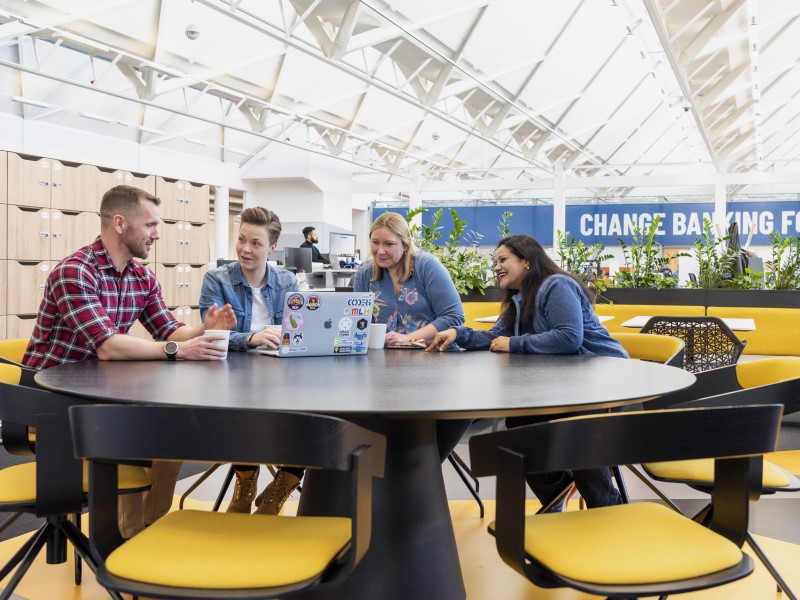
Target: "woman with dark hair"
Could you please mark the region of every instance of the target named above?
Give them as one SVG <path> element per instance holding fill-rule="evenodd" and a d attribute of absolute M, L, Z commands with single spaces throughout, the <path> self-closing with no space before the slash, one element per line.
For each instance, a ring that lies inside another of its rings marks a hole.
<path fill-rule="evenodd" d="M 230 303 L 237 318 L 236 329 L 230 333 L 229 351 L 247 351 L 263 345 L 278 349 L 280 341 L 280 327 L 283 317 L 284 298 L 287 291 L 298 291 L 299 287 L 295 275 L 279 267 L 267 265 L 268 256 L 277 246 L 282 227 L 280 220 L 274 212 L 262 207 L 252 207 L 244 210 L 240 216 L 241 221 L 236 245 L 237 261 L 228 263 L 206 273 L 203 281 L 199 304 L 201 316 L 216 302 Z M 304 470 L 296 468 L 281 468 L 262 494 L 256 497 L 256 485 L 260 467 L 248 465 L 236 465 L 235 471 L 236 476 L 234 494 L 226 512 L 251 512 L 253 501 L 257 506 L 256 513 L 277 515 L 289 495 L 299 486 Z"/>
<path fill-rule="evenodd" d="M 500 240 L 495 252 L 495 271 L 499 286 L 504 292 L 501 314 L 496 324 L 488 331 L 462 327 L 451 328 L 438 333 L 428 349 L 442 349 L 454 342 L 464 349 L 488 349 L 492 351 L 537 354 L 582 354 L 628 358 L 627 353 L 599 322 L 592 307 L 593 292 L 576 277 L 557 266 L 538 241 L 527 235 L 513 235 Z M 622 502 L 619 493 L 613 486 L 609 469 L 528 475 L 528 484 L 544 506 L 549 503 L 573 480 L 589 507 L 612 505 Z M 566 415 L 506 418 L 507 427 L 514 427 L 575 414 Z"/>

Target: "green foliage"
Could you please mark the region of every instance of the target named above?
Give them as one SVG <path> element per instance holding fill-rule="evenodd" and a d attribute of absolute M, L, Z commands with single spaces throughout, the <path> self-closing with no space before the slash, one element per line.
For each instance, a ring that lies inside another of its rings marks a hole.
<path fill-rule="evenodd" d="M 660 248 L 654 241 L 661 217 L 655 217 L 646 231 L 637 226 L 633 230 L 631 245 L 627 245 L 622 238 L 617 238 L 621 246 L 627 270 L 621 270 L 616 274 L 615 283 L 618 287 L 627 288 L 653 288 L 660 289 L 677 287 L 677 277 L 665 275 L 662 271 L 673 257 L 662 257 Z"/>
<path fill-rule="evenodd" d="M 449 235 L 443 246 L 437 246 L 436 241 L 442 239 L 442 209 L 437 210 L 432 217 L 430 225 L 417 225 L 410 221 L 417 215 L 428 211 L 423 208 L 418 208 L 408 212 L 406 218 L 416 245 L 421 249 L 435 255 L 448 271 L 459 294 L 465 294 L 470 290 L 475 290 L 483 294 L 488 282 L 492 267 L 491 257 L 478 249 L 483 235 L 477 232 L 466 230 L 466 221 L 460 218 L 456 210 L 450 209 L 453 225 Z"/>
<path fill-rule="evenodd" d="M 504 211 L 501 217 L 497 228 L 501 239 L 510 236 L 510 227 L 509 222 L 512 215 L 512 211 Z"/>
<path fill-rule="evenodd" d="M 597 279 L 596 267 L 603 261 L 613 258 L 613 254 L 604 254 L 605 246 L 599 243 L 590 246 L 578 241 L 568 232 L 559 231 L 557 233 L 557 247 L 556 251 L 561 268 L 572 273 L 581 279 L 584 283 L 603 292 L 607 287 L 603 281 Z"/>
<path fill-rule="evenodd" d="M 800 238 L 788 237 L 782 238 L 778 231 L 769 236 L 771 244 L 771 260 L 767 262 L 767 269 L 772 273 L 767 284 L 768 289 L 783 290 L 794 290 L 800 288 Z"/>
<path fill-rule="evenodd" d="M 696 240 L 694 253 L 698 264 L 698 286 L 702 288 L 721 288 L 730 287 L 729 283 L 734 280 L 736 263 L 740 249 L 729 244 L 730 236 L 716 237 L 713 232 L 711 221 L 705 218 L 701 237 Z"/>
<path fill-rule="evenodd" d="M 765 274 L 760 271 L 755 271 L 748 267 L 745 269 L 745 273 L 738 274 L 728 283 L 728 287 L 732 289 L 745 290 L 755 290 L 762 289 L 765 284 Z"/>

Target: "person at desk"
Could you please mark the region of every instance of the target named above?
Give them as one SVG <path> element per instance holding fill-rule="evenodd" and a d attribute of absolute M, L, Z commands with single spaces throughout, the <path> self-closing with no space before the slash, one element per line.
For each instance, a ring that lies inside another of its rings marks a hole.
<path fill-rule="evenodd" d="M 143 190 L 122 184 L 105 192 L 100 205 L 101 231 L 99 237 L 90 245 L 80 249 L 57 264 L 48 277 L 33 332 L 22 363 L 38 370 L 66 363 L 96 359 L 105 360 L 218 360 L 225 354 L 215 347 L 213 336 L 203 337 L 204 329 L 230 329 L 236 325 L 236 317 L 230 305 L 210 306 L 202 326 L 190 327 L 176 320 L 164 303 L 159 283 L 151 271 L 134 259 L 146 259 L 158 237 L 160 199 Z M 180 463 L 153 463 L 151 474 L 151 490 L 143 494 L 129 494 L 121 497 L 121 531 L 129 538 L 167 512 L 170 508 Z M 156 341 L 148 341 L 127 334 L 138 319 Z"/>
<path fill-rule="evenodd" d="M 592 307 L 592 293 L 584 283 L 555 264 L 538 241 L 527 235 L 513 235 L 500 240 L 495 252 L 495 271 L 499 286 L 504 292 L 501 315 L 495 325 L 487 331 L 463 327 L 451 328 L 438 333 L 428 348 L 442 350 L 454 342 L 464 349 L 488 349 L 494 352 L 507 352 L 537 354 L 580 354 L 628 358 L 627 353 L 598 321 Z M 620 503 L 622 498 L 612 482 L 610 471 L 605 469 L 528 475 L 527 482 L 543 505 L 547 505 L 573 481 L 589 507 L 606 506 Z M 539 422 L 543 418 L 531 417 L 508 417 L 505 422 L 509 428 Z M 547 416 L 547 420 L 579 414 L 574 413 L 567 415 Z M 561 510 L 561 504 L 556 504 L 552 510 Z"/>
<path fill-rule="evenodd" d="M 311 226 L 307 226 L 302 230 L 305 240 L 299 247 L 304 248 L 310 248 L 312 252 L 312 262 L 321 262 L 330 266 L 330 261 L 328 257 L 319 252 L 319 251 L 315 244 L 317 244 L 319 240 L 315 228 Z"/>
<path fill-rule="evenodd" d="M 241 222 L 236 245 L 237 260 L 206 272 L 202 285 L 199 306 L 202 316 L 216 304 L 223 303 L 232 305 L 237 320 L 229 339 L 229 351 L 246 351 L 262 345 L 278 348 L 280 341 L 280 327 L 283 317 L 285 292 L 299 290 L 298 281 L 294 274 L 282 268 L 268 265 L 267 259 L 277 246 L 282 227 L 280 220 L 274 212 L 262 207 L 246 208 L 240 215 Z M 251 513 L 254 500 L 257 506 L 256 513 L 278 515 L 288 496 L 297 488 L 303 475 L 303 469 L 281 468 L 262 494 L 256 497 L 256 485 L 260 468 L 247 465 L 236 465 L 234 469 L 236 477 L 233 497 L 227 508 L 227 512 Z"/>
<path fill-rule="evenodd" d="M 371 258 L 360 266 L 354 278 L 353 287 L 354 292 L 373 292 L 375 296 L 373 322 L 387 324 L 386 345 L 407 345 L 416 340 L 432 340 L 439 331 L 463 324 L 465 319 L 462 302 L 448 272 L 434 255 L 416 249 L 407 222 L 397 213 L 387 212 L 376 218 L 370 229 Z M 437 422 L 437 440 L 442 462 L 446 459 L 469 426 L 470 420 L 442 420 Z"/>

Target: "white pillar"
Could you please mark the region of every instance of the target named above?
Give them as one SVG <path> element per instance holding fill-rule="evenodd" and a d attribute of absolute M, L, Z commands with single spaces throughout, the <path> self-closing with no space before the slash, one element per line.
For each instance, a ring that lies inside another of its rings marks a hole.
<path fill-rule="evenodd" d="M 211 258 L 218 259 L 228 259 L 229 235 L 229 187 L 215 186 L 215 228 L 214 232 L 215 240 L 215 252 L 216 256 Z"/>
<path fill-rule="evenodd" d="M 420 170 L 418 165 L 412 165 L 410 172 L 409 212 L 410 211 L 422 206 L 420 188 Z M 418 213 L 412 220 L 412 224 L 416 224 L 418 226 L 422 226 L 422 215 Z"/>
<path fill-rule="evenodd" d="M 565 231 L 566 226 L 565 221 L 565 179 L 563 161 L 559 160 L 555 165 L 554 178 L 554 189 L 553 204 L 554 208 L 553 225 L 553 248 L 555 249 L 557 245 L 557 231 Z"/>

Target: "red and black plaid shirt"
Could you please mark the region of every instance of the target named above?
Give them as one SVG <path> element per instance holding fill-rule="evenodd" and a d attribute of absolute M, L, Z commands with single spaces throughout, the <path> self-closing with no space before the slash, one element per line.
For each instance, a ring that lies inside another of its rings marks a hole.
<path fill-rule="evenodd" d="M 83 248 L 58 263 L 49 276 L 33 333 L 22 363 L 36 369 L 42 369 L 64 363 L 83 361 L 96 358 L 98 347 L 109 337 L 116 334 L 126 334 L 138 319 L 156 340 L 165 340 L 183 324 L 176 320 L 163 301 L 160 285 L 152 272 L 134 260 L 129 261 L 121 275 L 113 265 L 99 236 L 92 245 Z"/>

